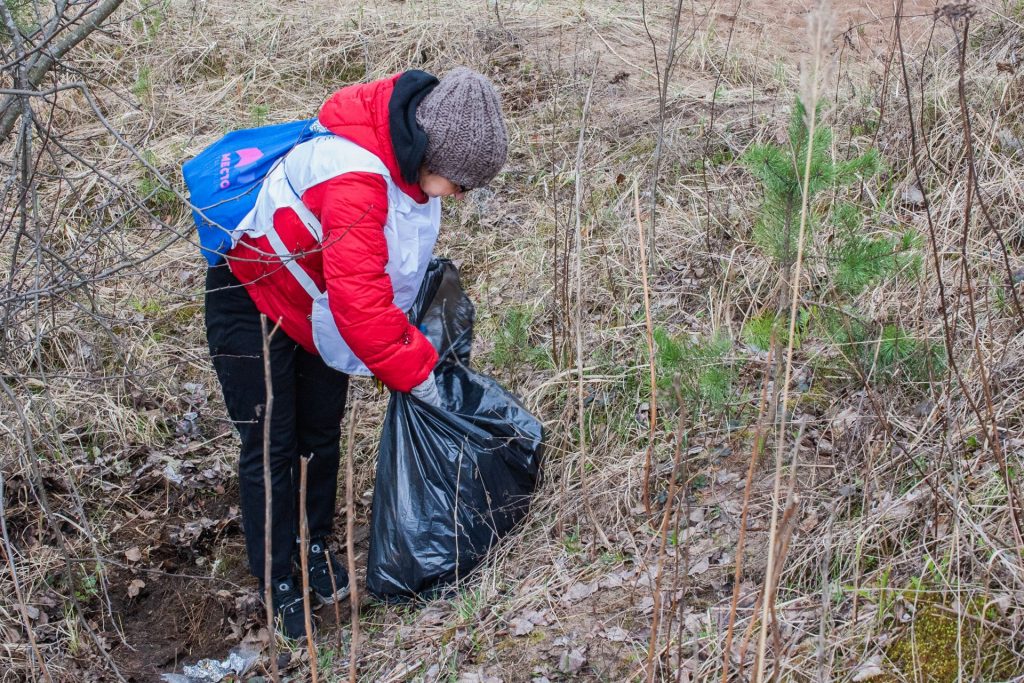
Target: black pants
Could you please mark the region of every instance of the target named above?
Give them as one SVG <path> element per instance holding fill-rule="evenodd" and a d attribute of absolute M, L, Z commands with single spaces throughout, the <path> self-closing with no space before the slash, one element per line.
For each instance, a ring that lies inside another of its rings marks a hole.
<path fill-rule="evenodd" d="M 329 368 L 318 355 L 309 354 L 279 329 L 270 340 L 270 363 L 274 401 L 272 406 L 270 434 L 272 578 L 290 575 L 299 525 L 299 457 L 309 457 L 307 477 L 307 517 L 311 538 L 324 538 L 331 532 L 335 511 L 339 457 L 340 426 L 345 404 L 348 376 Z M 263 418 L 266 400 L 260 316 L 255 304 L 225 263 L 207 270 L 205 306 L 207 334 L 211 356 L 223 393 L 228 412 L 242 439 L 238 470 L 242 520 L 251 574 L 262 580 L 264 573 L 265 503 L 263 461 Z M 268 320 L 268 331 L 274 324 Z"/>

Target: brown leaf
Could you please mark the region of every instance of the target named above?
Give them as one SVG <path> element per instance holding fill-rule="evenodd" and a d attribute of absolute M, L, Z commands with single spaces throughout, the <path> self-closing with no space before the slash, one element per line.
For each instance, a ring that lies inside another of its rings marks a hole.
<path fill-rule="evenodd" d="M 623 642 L 627 640 L 629 636 L 628 632 L 617 626 L 606 629 L 603 636 L 608 640 L 614 642 Z"/>
<path fill-rule="evenodd" d="M 517 617 L 511 620 L 510 625 L 510 633 L 514 636 L 523 636 L 527 635 L 533 631 L 535 627 L 534 623 L 524 618 Z"/>
<path fill-rule="evenodd" d="M 702 574 L 708 570 L 710 566 L 710 562 L 708 557 L 704 557 L 694 563 L 688 571 L 688 575 L 691 576 Z"/>
<path fill-rule="evenodd" d="M 852 680 L 856 682 L 868 680 L 875 678 L 884 674 L 884 670 L 882 667 L 882 659 L 881 655 L 874 655 L 860 665 L 854 674 Z"/>
<path fill-rule="evenodd" d="M 563 653 L 559 662 L 559 669 L 562 673 L 569 674 L 577 674 L 586 662 L 586 658 L 582 647 Z"/>
<path fill-rule="evenodd" d="M 577 602 L 586 598 L 593 594 L 597 589 L 597 582 L 590 583 L 578 583 L 573 585 L 563 596 L 563 600 L 570 603 Z"/>
<path fill-rule="evenodd" d="M 548 625 L 550 623 L 547 611 L 539 611 L 531 610 L 523 613 L 522 617 L 535 625 L 544 626 Z"/>
<path fill-rule="evenodd" d="M 125 555 L 126 559 L 130 562 L 137 562 L 141 561 L 142 557 L 141 550 L 136 546 L 134 546 L 125 551 Z"/>

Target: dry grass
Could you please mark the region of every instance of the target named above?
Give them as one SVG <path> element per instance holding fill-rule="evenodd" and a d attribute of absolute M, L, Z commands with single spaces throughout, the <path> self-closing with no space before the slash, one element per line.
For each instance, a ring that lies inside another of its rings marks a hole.
<path fill-rule="evenodd" d="M 113 24 L 74 53 L 67 79 L 85 79 L 109 124 L 180 192 L 177 167 L 226 129 L 310 116 L 334 86 L 412 67 L 441 72 L 458 63 L 489 73 L 502 91 L 512 134 L 512 158 L 491 188 L 449 208 L 438 252 L 459 260 L 465 283 L 478 308 L 476 363 L 521 393 L 551 429 L 546 478 L 528 522 L 451 598 L 416 608 L 363 605 L 360 680 L 628 680 L 719 680 L 746 477 L 762 386 L 771 377 L 765 354 L 744 343 L 743 324 L 779 300 L 779 275 L 750 237 L 762 198 L 739 159 L 752 143 L 781 139 L 799 79 L 794 55 L 805 49 L 802 33 L 787 28 L 797 12 L 754 2 L 743 5 L 730 43 L 732 4 L 698 4 L 682 18 L 680 58 L 669 93 L 658 203 L 657 254 L 648 282 L 654 323 L 676 337 L 731 339 L 721 363 L 736 371 L 735 389 L 722 406 L 696 402 L 684 432 L 683 465 L 673 472 L 675 408 L 659 403 L 649 515 L 642 506 L 649 372 L 632 184 L 649 187 L 658 117 L 657 70 L 639 6 L 619 2 L 481 3 L 469 9 L 439 2 L 366 3 L 177 1 L 125 6 Z M 877 669 L 881 681 L 1005 680 L 1020 676 L 1024 564 L 1009 508 L 1007 484 L 1019 488 L 1024 430 L 1022 321 L 1006 279 L 1022 280 L 1021 16 L 1016 5 L 985 5 L 971 23 L 965 69 L 979 195 L 965 228 L 968 182 L 954 30 L 927 8 L 902 24 L 910 98 L 906 94 L 888 6 L 877 3 L 879 18 L 842 38 L 822 124 L 833 127 L 838 159 L 877 146 L 888 170 L 857 194 L 877 235 L 912 229 L 923 237 L 921 277 L 897 276 L 857 297 L 861 314 L 951 348 L 952 362 L 926 382 L 861 380 L 838 364 L 836 348 L 819 339 L 794 350 L 790 423 L 807 423 L 795 458 L 791 433 L 781 454 L 783 483 L 792 480 L 800 500 L 782 570 L 766 666 L 783 680 L 849 680 Z M 6 525 L 34 636 L 54 681 L 115 680 L 90 628 L 124 671 L 140 680 L 198 656 L 222 656 L 234 641 L 260 637 L 233 500 L 234 441 L 203 344 L 201 267 L 183 205 L 136 156 L 115 141 L 79 93 L 68 91 L 37 111 L 65 148 L 37 144 L 42 252 L 27 239 L 13 265 L 13 230 L 0 235 L 0 271 L 16 275 L 6 289 L 0 435 Z M 754 472 L 731 663 L 732 680 L 751 680 L 772 511 L 773 438 Z M 0 681 L 38 679 L 5 551 L 0 581 Z M 355 496 L 370 490 L 383 398 L 359 382 Z M 348 624 L 320 638 L 320 675 L 346 676 Z M 934 239 L 923 206 L 900 198 L 912 186 L 911 105 Z M 829 231 L 820 229 L 806 256 L 804 291 L 817 291 Z M 664 58 L 674 2 L 647 7 L 647 25 Z M 671 513 L 659 602 L 652 601 L 664 505 Z M 655 603 L 662 610 L 653 671 L 645 671 Z M 17 217 L 15 196 L 4 195 L 4 226 Z M 595 85 L 585 130 L 579 129 L 592 73 Z M 573 280 L 577 256 L 583 271 L 579 298 Z M 586 430 L 586 463 L 581 462 L 579 422 Z M 132 579 L 146 583 L 138 597 L 127 597 Z M 578 415 L 576 392 L 582 378 L 585 415 Z M 580 252 L 574 247 L 578 182 Z M 680 493 L 666 502 L 673 478 Z"/>

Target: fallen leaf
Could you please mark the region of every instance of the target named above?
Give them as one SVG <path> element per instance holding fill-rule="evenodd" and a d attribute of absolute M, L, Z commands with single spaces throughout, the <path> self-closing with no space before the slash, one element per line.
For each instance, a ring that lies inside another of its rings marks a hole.
<path fill-rule="evenodd" d="M 704 557 L 693 564 L 688 572 L 688 576 L 692 576 L 702 574 L 708 570 L 710 566 L 710 562 L 708 558 Z"/>
<path fill-rule="evenodd" d="M 598 584 L 600 588 L 617 588 L 623 585 L 622 577 L 618 573 L 613 573 L 601 578 Z"/>
<path fill-rule="evenodd" d="M 142 554 L 140 550 L 137 546 L 134 546 L 125 551 L 125 555 L 126 559 L 130 562 L 139 562 L 142 558 Z"/>
<path fill-rule="evenodd" d="M 570 603 L 577 602 L 586 598 L 596 592 L 597 588 L 597 582 L 590 583 L 578 583 L 573 585 L 563 596 L 563 600 Z"/>
<path fill-rule="evenodd" d="M 628 632 L 621 628 L 616 626 L 605 630 L 604 637 L 608 640 L 614 642 L 623 642 L 627 640 L 629 636 Z"/>
<path fill-rule="evenodd" d="M 533 631 L 535 627 L 534 623 L 527 619 L 518 617 L 511 620 L 510 625 L 510 631 L 513 636 L 523 636 L 527 635 Z"/>
<path fill-rule="evenodd" d="M 915 208 L 923 206 L 925 202 L 925 197 L 920 187 L 915 184 L 908 186 L 902 193 L 901 196 L 902 204 Z"/>
<path fill-rule="evenodd" d="M 695 634 L 700 632 L 703 628 L 705 620 L 704 615 L 693 612 L 689 612 L 684 617 L 684 627 L 687 632 Z"/>
<path fill-rule="evenodd" d="M 559 661 L 559 670 L 563 673 L 570 674 L 574 674 L 580 671 L 586 661 L 583 648 L 579 648 L 573 650 L 564 652 Z"/>
<path fill-rule="evenodd" d="M 732 482 L 738 481 L 740 479 L 740 475 L 734 472 L 724 471 L 720 471 L 717 475 L 716 479 L 719 484 L 726 484 Z"/>
<path fill-rule="evenodd" d="M 457 679 L 457 683 L 502 683 L 502 679 L 488 674 L 482 669 L 475 672 L 465 672 Z"/>
<path fill-rule="evenodd" d="M 855 683 L 875 678 L 884 674 L 884 670 L 882 667 L 882 655 L 874 655 L 867 660 L 857 668 L 852 679 Z"/>
<path fill-rule="evenodd" d="M 146 586 L 145 582 L 139 579 L 135 579 L 130 582 L 128 589 L 128 595 L 133 598 L 138 596 L 142 588 Z"/>
<path fill-rule="evenodd" d="M 446 614 L 441 608 L 431 605 L 422 610 L 417 620 L 418 626 L 422 627 L 426 626 L 437 625 L 443 623 L 445 618 Z"/>
<path fill-rule="evenodd" d="M 799 528 L 803 533 L 808 533 L 816 527 L 819 521 L 819 518 L 816 511 L 812 510 L 804 520 L 800 523 Z"/>
<path fill-rule="evenodd" d="M 538 611 L 532 610 L 523 613 L 522 618 L 527 620 L 535 625 L 542 626 L 548 625 L 550 623 L 546 611 Z"/>

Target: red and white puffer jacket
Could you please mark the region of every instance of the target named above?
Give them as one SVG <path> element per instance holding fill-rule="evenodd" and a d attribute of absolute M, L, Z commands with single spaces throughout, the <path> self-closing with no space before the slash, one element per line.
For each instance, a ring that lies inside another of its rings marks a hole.
<path fill-rule="evenodd" d="M 300 199 L 322 225 L 322 243 L 317 242 L 292 208 L 278 208 L 273 215 L 274 229 L 291 254 L 303 254 L 296 261 L 321 292 L 326 291 L 336 327 L 353 354 L 391 390 L 407 392 L 427 378 L 437 361 L 437 351 L 395 304 L 392 283 L 386 269 L 390 256 L 384 230 L 389 208 L 388 183 L 379 173 L 344 172 L 305 190 Z M 257 308 L 309 353 L 317 353 L 311 322 L 312 298 L 276 255 L 267 237 L 243 236 L 227 255 L 233 273 L 245 285 Z M 418 184 L 404 181 L 393 144 L 389 106 L 399 75 L 387 79 L 340 89 L 324 104 L 319 114 L 319 122 L 333 133 L 352 142 L 375 155 L 388 168 L 392 185 L 420 205 L 429 200 Z"/>

